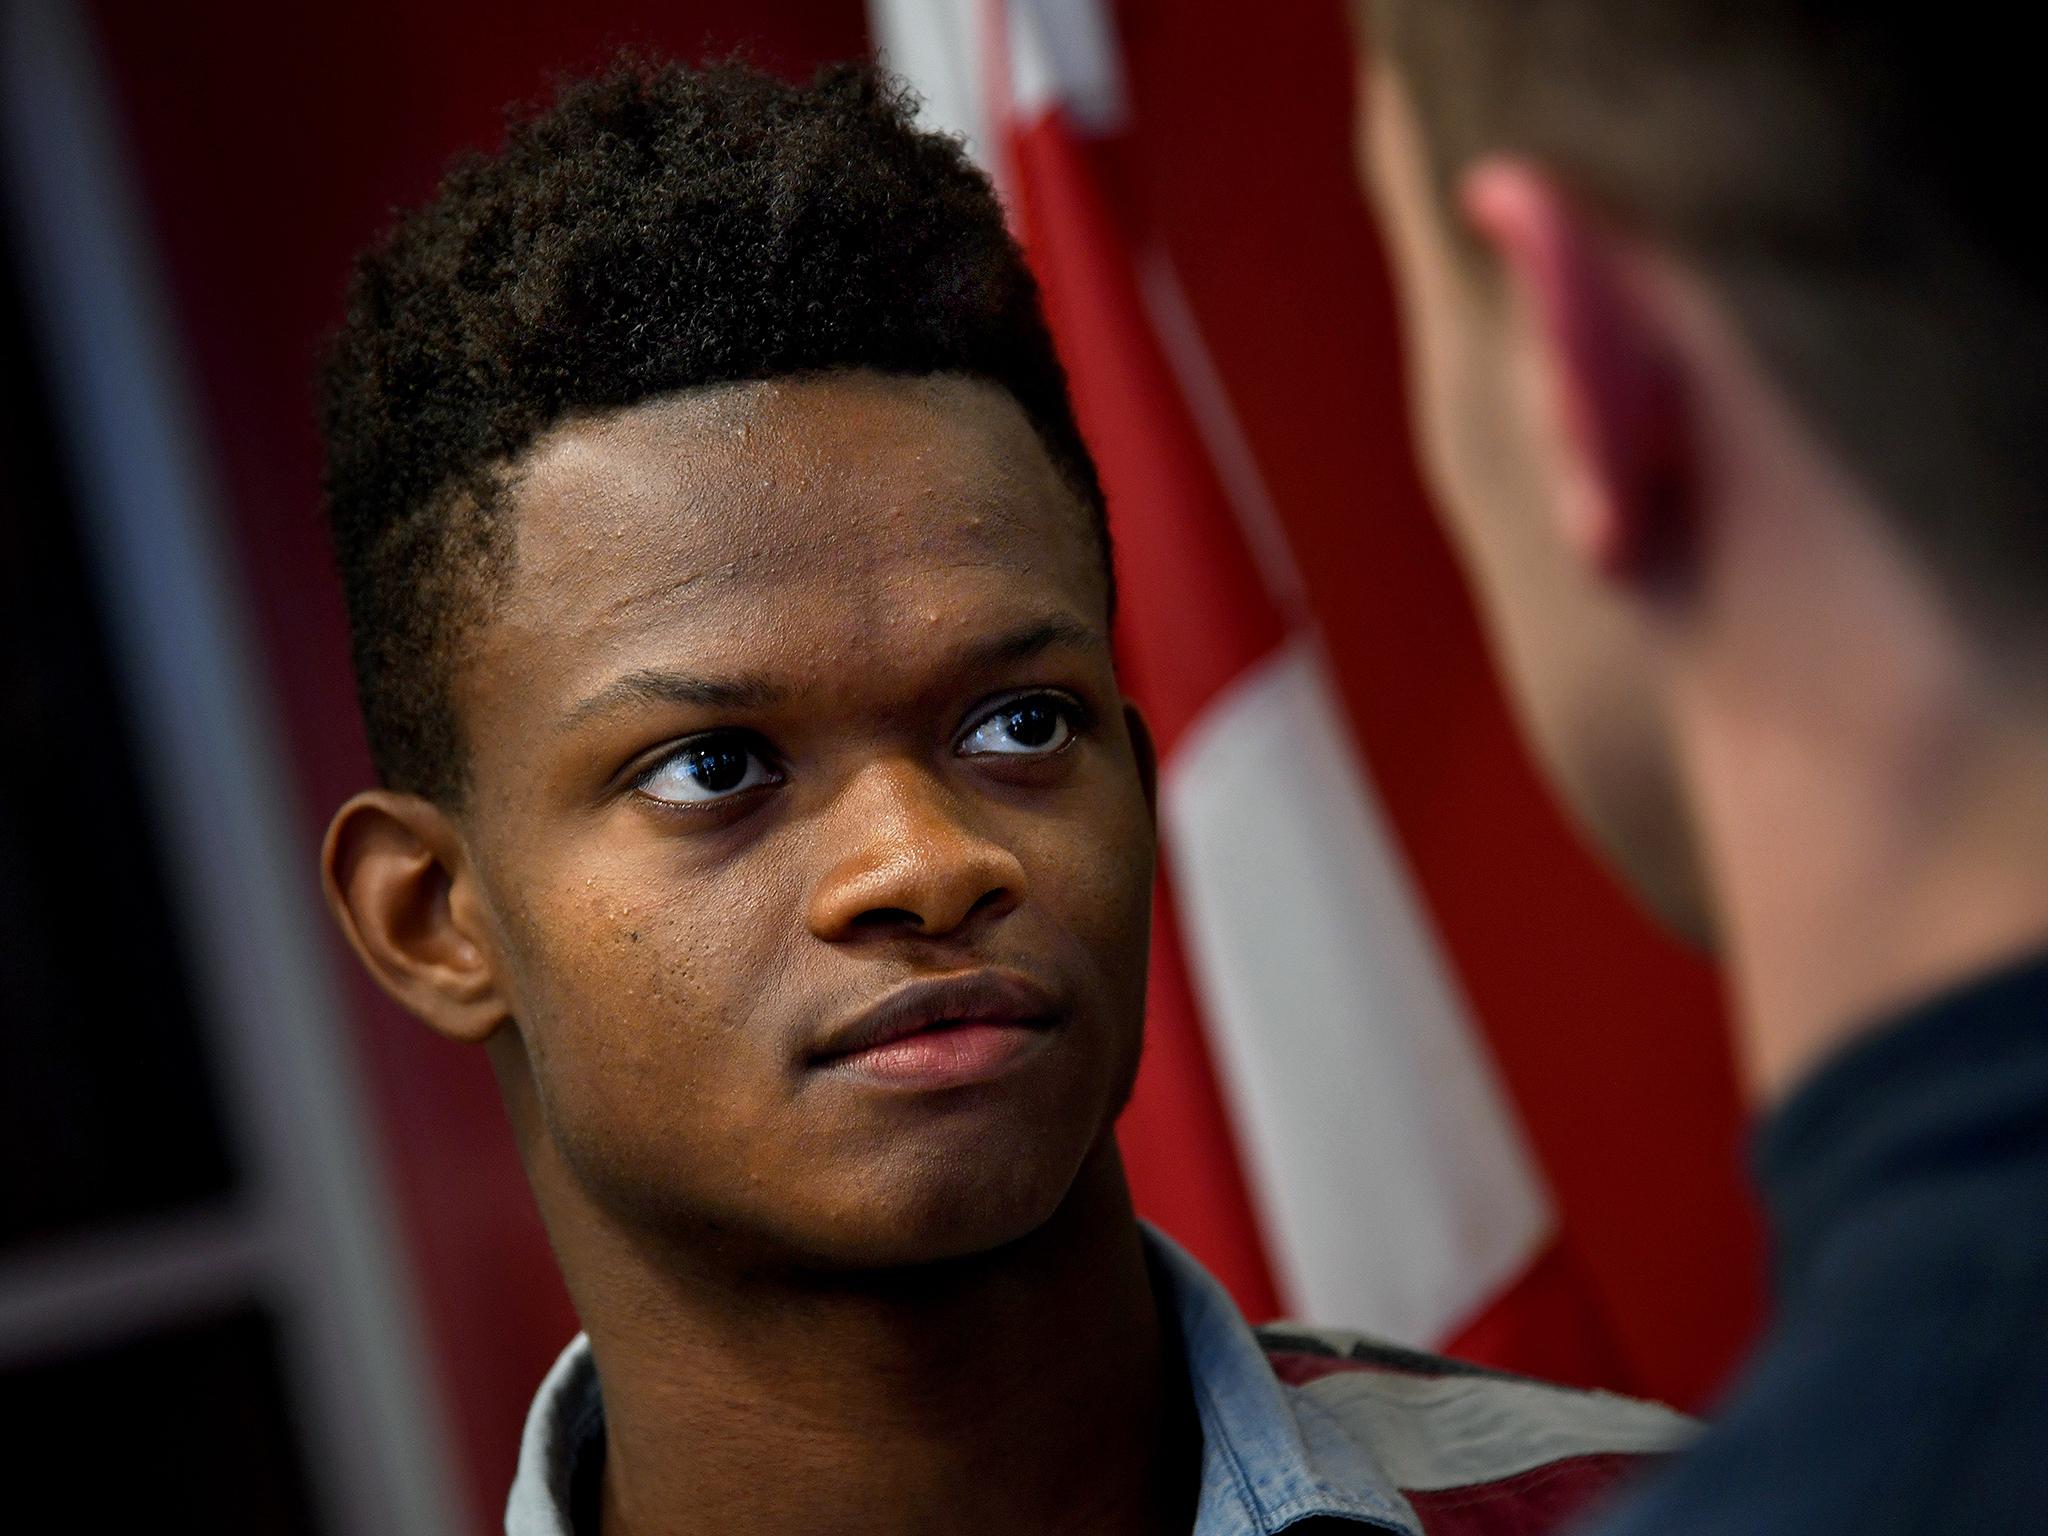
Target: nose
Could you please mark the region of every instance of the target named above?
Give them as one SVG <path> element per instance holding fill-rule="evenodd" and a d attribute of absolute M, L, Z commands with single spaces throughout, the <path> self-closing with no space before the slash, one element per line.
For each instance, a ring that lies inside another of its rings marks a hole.
<path fill-rule="evenodd" d="M 909 932 L 929 936 L 951 934 L 979 915 L 998 916 L 1016 906 L 1024 894 L 1024 869 L 1013 852 L 964 825 L 957 800 L 935 777 L 915 764 L 901 761 L 873 764 L 850 784 L 830 811 L 827 836 L 831 843 L 826 870 L 811 894 L 808 924 L 818 938 L 840 942 L 874 930 Z"/>

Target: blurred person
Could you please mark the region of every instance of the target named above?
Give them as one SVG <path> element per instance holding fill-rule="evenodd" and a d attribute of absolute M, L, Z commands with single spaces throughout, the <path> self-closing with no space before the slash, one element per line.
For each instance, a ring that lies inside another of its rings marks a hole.
<path fill-rule="evenodd" d="M 1152 747 L 1111 666 L 1113 580 L 1104 503 L 1029 276 L 986 180 L 876 75 L 846 68 L 799 89 L 732 65 L 701 71 L 627 63 L 515 126 L 495 157 L 469 159 L 361 261 L 323 379 L 328 496 L 377 777 L 334 816 L 323 857 L 331 908 L 371 975 L 438 1033 L 487 1050 L 584 1334 L 564 1352 L 533 1404 L 506 1522 L 517 1536 L 683 1532 L 1261 1532 L 1345 1524 L 1412 1533 L 1455 1530 L 1479 1506 L 1524 1532 L 1548 1530 L 1640 1455 L 1672 1447 L 1687 1426 L 1665 1409 L 1499 1377 L 1338 1333 L 1250 1330 L 1215 1281 L 1133 1215 L 1112 1131 L 1140 1057 L 1154 852 Z"/>
<path fill-rule="evenodd" d="M 1894 7 L 1694 0 L 1375 0 L 1361 5 L 1360 163 L 1386 229 L 1405 314 L 1420 450 L 1527 730 L 1562 797 L 1647 903 L 1725 959 L 1752 1097 L 1768 1111 L 1755 1158 L 1775 1241 L 1776 1318 L 1707 1437 L 1606 1530 L 1619 1533 L 2018 1532 L 2048 1525 L 2048 708 L 2048 297 L 2033 211 L 2013 174 L 2033 131 L 2029 93 L 2000 41 L 1956 19 Z"/>

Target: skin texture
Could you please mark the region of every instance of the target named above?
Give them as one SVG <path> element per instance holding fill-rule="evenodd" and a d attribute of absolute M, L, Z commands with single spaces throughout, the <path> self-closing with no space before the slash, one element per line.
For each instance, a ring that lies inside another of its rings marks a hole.
<path fill-rule="evenodd" d="M 607 1404 L 606 1531 L 1147 1531 L 1186 1528 L 1199 1440 L 1160 1324 L 1111 1134 L 1139 1060 L 1153 856 L 1151 748 L 1110 667 L 1105 576 L 1086 515 L 1008 395 L 981 382 L 850 374 L 692 392 L 555 428 L 512 468 L 516 555 L 502 594 L 467 646 L 456 698 L 470 745 L 470 789 L 459 813 L 381 790 L 360 795 L 338 814 L 326 847 L 330 899 L 365 962 L 391 992 L 444 1035 L 488 1047 L 545 1220 L 597 1358 Z M 1043 1023 L 1002 1071 L 936 1087 L 877 1078 L 819 1058 L 820 1042 L 908 984 L 974 975 L 1007 977 L 1043 1003 Z M 727 753 L 736 794 L 698 804 L 686 752 L 711 740 Z M 1053 711 L 1044 751 L 1017 751 L 997 708 L 1026 695 Z"/>
<path fill-rule="evenodd" d="M 1679 930 L 1712 943 L 1727 964 L 1753 1094 L 1775 1099 L 1830 1053 L 1905 1005 L 2048 942 L 2048 714 L 2038 636 L 1994 646 L 1894 531 L 1895 520 L 1776 383 L 1706 279 L 1658 242 L 1581 205 L 1550 167 L 1503 151 L 1462 167 L 1442 196 L 1397 68 L 1369 59 L 1361 70 L 1360 167 L 1388 240 L 1408 334 L 1418 439 L 1444 521 L 1474 586 L 1513 699 L 1560 795 L 1634 888 Z"/>

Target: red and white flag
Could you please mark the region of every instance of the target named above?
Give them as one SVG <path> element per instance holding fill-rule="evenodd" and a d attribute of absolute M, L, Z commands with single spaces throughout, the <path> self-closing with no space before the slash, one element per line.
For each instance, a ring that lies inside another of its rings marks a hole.
<path fill-rule="evenodd" d="M 1462 1348 L 1508 1365 L 1645 1390 L 1661 1384 L 1627 1379 L 1558 1254 L 1559 1212 L 1515 1100 L 1417 895 L 1398 838 L 1354 749 L 1282 529 L 1164 246 L 1134 226 L 1113 154 L 1131 119 L 1112 9 L 1102 0 L 870 0 L 880 55 L 920 91 L 931 123 L 963 134 L 996 179 L 1041 282 L 1082 425 L 1107 487 L 1124 601 L 1116 645 L 1126 686 L 1148 712 L 1161 750 L 1162 872 L 1146 1063 L 1120 1134 L 1140 1207 L 1218 1272 L 1253 1316 L 1285 1311 L 1420 1346 Z"/>

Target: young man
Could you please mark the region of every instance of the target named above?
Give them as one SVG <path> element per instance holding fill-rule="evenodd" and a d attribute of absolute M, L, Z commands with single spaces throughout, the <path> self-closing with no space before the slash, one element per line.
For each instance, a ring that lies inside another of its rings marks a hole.
<path fill-rule="evenodd" d="M 1968 20 L 1885 6 L 1694 0 L 1381 0 L 1364 9 L 1363 156 L 1406 297 L 1421 445 L 1531 734 L 1564 795 L 1650 903 L 1726 957 L 1754 1096 L 1772 1107 L 1758 1159 L 1777 1244 L 1778 1317 L 1714 1432 L 1611 1532 L 1647 1533 L 2036 1532 L 2048 1524 L 2048 656 L 2048 294 L 2032 210 L 2011 179 L 2035 128 L 2031 68 Z"/>
<path fill-rule="evenodd" d="M 379 787 L 340 809 L 324 850 L 331 905 L 371 973 L 435 1030 L 487 1049 L 586 1336 L 569 1347 L 534 1403 L 507 1521 L 516 1536 L 709 1532 L 1264 1533 L 1317 1521 L 1410 1533 L 1542 1530 L 1684 1424 L 1661 1409 L 1504 1379 L 1330 1334 L 1252 1334 L 1211 1279 L 1133 1217 L 1111 1131 L 1139 1061 L 1153 854 L 1151 749 L 1110 665 L 1112 585 L 1103 499 L 1026 271 L 990 190 L 952 142 L 915 131 L 903 100 L 860 71 L 794 89 L 748 71 L 621 68 L 516 128 L 496 158 L 465 163 L 361 265 L 324 386 L 330 498 Z"/>

